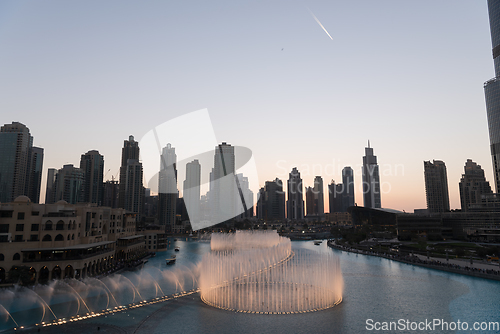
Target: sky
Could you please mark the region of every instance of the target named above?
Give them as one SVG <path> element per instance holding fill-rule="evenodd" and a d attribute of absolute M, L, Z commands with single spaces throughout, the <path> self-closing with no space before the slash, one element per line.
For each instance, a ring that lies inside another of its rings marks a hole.
<path fill-rule="evenodd" d="M 332 179 L 339 183 L 343 166 L 350 166 L 355 170 L 356 203 L 362 206 L 361 179 L 362 155 L 369 139 L 380 166 L 383 207 L 408 211 L 426 207 L 423 161 L 436 159 L 446 162 L 451 209 L 460 208 L 458 185 L 466 160 L 471 159 L 482 166 L 491 185 L 493 181 L 483 83 L 494 76 L 486 0 L 431 0 L 409 1 L 394 0 L 242 1 L 43 1 L 3 0 L 0 5 L 0 125 L 17 121 L 29 127 L 36 145 L 45 149 L 41 199 L 44 199 L 47 169 L 69 164 L 79 165 L 81 154 L 93 149 L 104 155 L 106 179 L 118 176 L 123 142 L 131 134 L 138 140 L 160 124 L 197 110 L 207 109 L 217 141 L 248 148 L 252 151 L 258 174 L 258 184 L 252 186 L 255 194 L 265 181 L 279 178 L 286 181 L 293 166 L 299 168 L 305 186 L 312 186 L 315 175 L 323 176 L 325 187 Z M 202 165 L 203 174 L 213 167 Z M 186 136 L 193 138 L 198 134 L 187 131 Z"/>

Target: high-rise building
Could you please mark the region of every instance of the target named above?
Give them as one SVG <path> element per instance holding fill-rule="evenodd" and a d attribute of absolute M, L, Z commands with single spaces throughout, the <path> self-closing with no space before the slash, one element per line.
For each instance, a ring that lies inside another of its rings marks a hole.
<path fill-rule="evenodd" d="M 368 147 L 365 148 L 365 155 L 363 158 L 362 174 L 363 184 L 363 193 L 364 207 L 373 208 L 381 208 L 381 199 L 380 186 L 379 171 L 379 167 L 377 163 L 377 157 L 373 155 L 373 148 L 370 147 L 370 144 L 368 140 Z"/>
<path fill-rule="evenodd" d="M 236 201 L 237 206 L 236 209 L 236 213 L 240 213 L 239 217 L 244 218 L 253 217 L 253 192 L 249 188 L 249 183 L 248 178 L 241 173 L 237 174 L 235 178 L 238 192 L 237 196 L 239 200 Z"/>
<path fill-rule="evenodd" d="M 190 221 L 195 222 L 201 221 L 200 215 L 201 175 L 201 166 L 198 160 L 194 160 L 186 164 L 186 178 L 183 183 L 183 193 L 184 203 L 186 207 Z"/>
<path fill-rule="evenodd" d="M 176 211 L 178 194 L 177 185 L 177 171 L 176 169 L 177 157 L 174 149 L 170 143 L 162 149 L 162 153 L 160 159 L 159 184 L 159 201 L 158 214 L 159 224 L 165 227 L 165 232 L 171 232 L 176 221 Z"/>
<path fill-rule="evenodd" d="M 302 180 L 300 176 L 300 173 L 295 166 L 289 174 L 289 178 L 287 182 L 287 193 L 288 197 L 287 202 L 287 218 L 291 220 L 300 220 L 304 218 L 304 204 L 303 195 Z"/>
<path fill-rule="evenodd" d="M 490 26 L 492 45 L 492 53 L 494 61 L 495 77 L 484 84 L 485 96 L 489 131 L 490 143 L 490 149 L 492 157 L 495 187 L 497 193 L 500 192 L 500 0 L 488 0 L 488 6 Z"/>
<path fill-rule="evenodd" d="M 210 207 L 210 220 L 213 222 L 222 222 L 232 218 L 241 212 L 237 212 L 237 202 L 239 198 L 236 182 L 235 169 L 235 158 L 234 147 L 224 142 L 215 148 L 214 161 L 214 167 L 210 175 L 210 191 L 209 195 Z"/>
<path fill-rule="evenodd" d="M 427 207 L 429 213 L 438 213 L 450 211 L 449 197 L 447 179 L 447 173 L 445 164 L 443 161 L 433 160 L 433 162 L 428 161 L 424 161 L 424 172 L 426 193 Z"/>
<path fill-rule="evenodd" d="M 314 189 L 311 187 L 307 187 L 305 188 L 306 208 L 306 214 L 307 216 L 311 216 L 316 215 L 316 206 L 314 193 Z"/>
<path fill-rule="evenodd" d="M 353 169 L 349 166 L 345 166 L 342 171 L 343 188 L 342 199 L 342 212 L 347 212 L 347 208 L 355 205 L 354 186 L 354 174 Z"/>
<path fill-rule="evenodd" d="M 470 204 L 478 204 L 482 202 L 482 196 L 488 194 L 493 194 L 489 182 L 485 180 L 484 170 L 478 165 L 470 159 L 467 159 L 464 169 L 464 173 L 460 181 L 459 186 L 461 205 L 462 211 L 467 212 L 469 209 Z"/>
<path fill-rule="evenodd" d="M 37 147 L 32 147 L 29 165 L 29 173 L 27 195 L 33 203 L 39 203 L 40 197 L 41 184 L 42 176 L 43 160 L 44 152 L 43 148 Z"/>
<path fill-rule="evenodd" d="M 29 129 L 24 124 L 17 122 L 12 122 L 12 124 L 6 124 L 0 127 L 0 202 L 12 202 L 17 196 L 26 195 L 34 202 L 38 202 L 39 198 L 43 157 L 43 149 L 39 148 L 33 148 L 33 138 L 30 134 Z"/>
<path fill-rule="evenodd" d="M 99 205 L 103 205 L 104 187 L 103 178 L 104 174 L 104 157 L 96 150 L 91 150 L 86 153 L 81 155 L 80 167 L 84 172 L 83 197 L 82 201 L 88 203 L 95 203 Z"/>
<path fill-rule="evenodd" d="M 313 192 L 314 190 L 315 208 L 315 215 L 324 216 L 325 211 L 324 210 L 324 197 L 323 184 L 323 180 L 320 176 L 316 176 L 314 180 L 314 185 Z"/>
<path fill-rule="evenodd" d="M 55 203 L 56 193 L 56 181 L 57 169 L 53 168 L 48 168 L 47 178 L 46 191 L 45 204 L 51 204 Z"/>
<path fill-rule="evenodd" d="M 136 221 L 140 221 L 143 208 L 144 193 L 143 180 L 143 167 L 139 160 L 135 159 L 128 159 L 126 165 L 124 169 L 125 170 L 123 182 L 124 189 L 123 193 L 124 199 L 124 203 L 123 208 L 133 213 L 136 213 Z M 120 181 L 120 185 L 122 184 Z"/>
<path fill-rule="evenodd" d="M 126 140 L 124 141 L 124 145 L 122 149 L 122 155 L 120 171 L 119 184 L 119 201 L 118 206 L 121 208 L 125 208 L 125 200 L 126 196 L 125 192 L 126 188 L 126 184 L 127 164 L 130 159 L 139 161 L 139 149 L 138 142 L 135 141 L 133 136 L 131 134 L 128 141 Z"/>
<path fill-rule="evenodd" d="M 320 216 L 318 217 L 324 216 L 324 199 L 323 184 L 323 180 L 320 176 L 316 176 L 314 180 L 314 187 L 306 187 L 306 206 L 307 216 Z"/>
<path fill-rule="evenodd" d="M 281 220 L 285 219 L 285 194 L 283 188 L 282 181 L 277 178 L 273 181 L 265 181 L 265 187 L 261 188 L 260 193 L 258 204 L 258 218 L 268 221 Z"/>
<path fill-rule="evenodd" d="M 63 166 L 63 168 L 59 169 L 56 174 L 55 187 L 55 191 L 54 202 L 58 201 L 63 200 L 70 204 L 75 204 L 83 201 L 83 192 L 84 172 L 82 169 L 74 167 L 71 163 Z"/>
<path fill-rule="evenodd" d="M 118 200 L 119 188 L 119 184 L 117 180 L 109 180 L 105 182 L 104 181 L 103 192 L 103 206 L 113 208 L 118 208 Z"/>
<path fill-rule="evenodd" d="M 329 213 L 340 212 L 344 212 L 343 209 L 344 184 L 335 184 L 335 180 L 331 180 L 331 184 L 328 185 L 329 197 Z"/>

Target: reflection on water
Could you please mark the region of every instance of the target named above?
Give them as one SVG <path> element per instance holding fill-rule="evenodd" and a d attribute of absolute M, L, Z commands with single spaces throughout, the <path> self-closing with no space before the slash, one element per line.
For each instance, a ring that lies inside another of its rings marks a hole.
<path fill-rule="evenodd" d="M 348 253 L 328 248 L 324 242 L 320 247 L 308 242 L 292 242 L 293 249 L 307 249 L 323 252 L 334 253 L 339 257 L 345 284 L 343 301 L 338 307 L 314 313 L 289 315 L 259 315 L 236 313 L 213 308 L 202 303 L 196 294 L 170 301 L 94 319 L 83 321 L 82 324 L 103 326 L 107 324 L 124 328 L 131 332 L 152 334 L 169 332 L 198 333 L 353 333 L 366 332 L 366 319 L 377 321 L 395 321 L 402 319 L 417 321 L 440 319 L 447 321 L 499 321 L 497 315 L 500 308 L 500 282 L 492 281 L 413 266 L 375 257 Z M 138 273 L 127 273 L 123 275 L 138 287 L 139 293 L 153 295 L 164 293 L 168 294 L 196 284 L 196 269 L 203 254 L 209 251 L 209 243 L 178 241 L 173 243 L 172 247 L 180 246 L 175 266 L 167 267 L 163 261 L 172 251 L 160 253 L 145 265 L 143 276 Z M 96 304 L 114 304 L 113 298 L 97 297 L 98 282 L 93 290 L 88 294 L 98 299 L 89 303 L 89 308 Z M 78 297 L 68 290 L 63 296 L 71 301 L 72 308 L 86 309 L 82 302 L 78 305 Z M 119 297 L 113 293 L 115 298 L 133 298 L 133 288 L 120 280 L 123 291 Z M 1 321 L 13 323 L 0 309 Z M 112 281 L 101 281 L 112 290 Z M 16 320 L 25 312 L 15 313 Z M 1 305 L 7 308 L 13 305 L 4 304 L 2 299 Z M 35 313 L 29 313 L 40 318 L 41 312 Z M 54 306 L 54 313 L 62 311 Z M 44 317 L 50 317 L 48 310 Z M 3 294 L 16 293 L 12 291 Z"/>

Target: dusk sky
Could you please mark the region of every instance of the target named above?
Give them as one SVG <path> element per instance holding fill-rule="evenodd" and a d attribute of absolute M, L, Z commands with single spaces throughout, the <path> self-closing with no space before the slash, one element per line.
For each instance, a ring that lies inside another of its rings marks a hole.
<path fill-rule="evenodd" d="M 382 207 L 408 211 L 426 207 L 423 160 L 443 160 L 447 167 L 451 209 L 460 208 L 458 185 L 466 160 L 471 159 L 484 167 L 487 179 L 494 189 L 483 83 L 494 76 L 486 0 L 437 0 L 235 1 L 0 1 L 0 125 L 17 121 L 29 127 L 36 145 L 45 149 L 41 199 L 45 198 L 46 170 L 70 163 L 78 166 L 81 154 L 95 149 L 105 156 L 105 180 L 118 175 L 123 141 L 133 134 L 137 141 L 153 128 L 169 120 L 200 109 L 208 109 L 217 141 L 252 149 L 261 185 L 278 177 L 285 182 L 292 167 L 298 167 L 306 186 L 311 186 L 315 175 L 322 175 L 325 186 L 333 179 L 341 183 L 341 169 L 349 164 L 355 170 L 356 202 L 362 206 L 361 179 L 362 155 L 369 139 L 380 166 L 382 189 Z M 212 166 L 202 165 L 202 173 L 208 173 Z M 186 128 L 186 136 L 197 136 Z M 177 184 L 182 188 L 182 177 Z"/>

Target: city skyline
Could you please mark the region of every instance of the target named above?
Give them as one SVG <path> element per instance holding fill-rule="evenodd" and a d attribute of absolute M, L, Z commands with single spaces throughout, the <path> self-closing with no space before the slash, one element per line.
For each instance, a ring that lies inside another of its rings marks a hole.
<path fill-rule="evenodd" d="M 1 4 L 0 42 L 6 47 L 0 65 L 3 96 L 0 103 L 3 113 L 2 124 L 18 121 L 29 127 L 37 146 L 44 148 L 42 190 L 46 183 L 47 169 L 70 164 L 77 166 L 82 153 L 97 149 L 105 158 L 105 181 L 118 176 L 121 141 L 131 135 L 139 138 L 160 123 L 202 108 L 208 108 L 217 140 L 252 149 L 259 174 L 259 187 L 277 177 L 285 181 L 292 167 L 297 167 L 306 186 L 313 186 L 315 175 L 321 175 L 326 186 L 333 179 L 340 184 L 342 167 L 352 166 L 356 185 L 355 202 L 362 206 L 362 193 L 359 189 L 363 149 L 368 138 L 377 152 L 381 185 L 390 186 L 388 193 L 383 193 L 382 207 L 410 211 L 426 207 L 422 161 L 437 159 L 447 163 L 451 209 L 460 209 L 459 184 L 464 164 L 469 158 L 483 166 L 487 182 L 494 183 L 492 169 L 483 85 L 494 74 L 486 2 L 451 1 L 402 4 L 395 1 L 358 5 L 351 3 L 310 2 L 307 6 L 332 36 L 332 41 L 318 25 L 303 4 L 202 4 L 153 4 L 143 6 L 113 2 L 102 4 L 99 12 L 91 11 L 86 5 L 49 2 L 43 5 L 32 2 L 20 4 L 8 1 Z"/>

